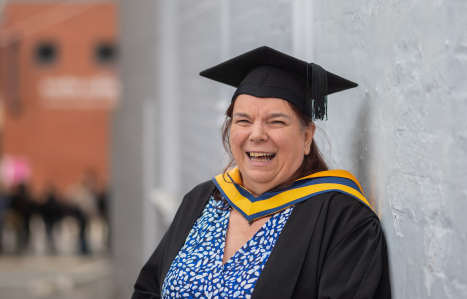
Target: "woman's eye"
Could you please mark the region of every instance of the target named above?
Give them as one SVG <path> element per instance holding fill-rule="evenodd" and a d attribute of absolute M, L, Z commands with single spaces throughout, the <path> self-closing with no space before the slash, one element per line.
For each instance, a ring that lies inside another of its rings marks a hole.
<path fill-rule="evenodd" d="M 240 119 L 242 120 L 237 120 L 237 123 L 249 123 L 249 121 L 244 119 Z"/>
<path fill-rule="evenodd" d="M 279 121 L 278 120 L 270 122 L 275 125 L 284 125 L 286 124 L 282 121 Z"/>

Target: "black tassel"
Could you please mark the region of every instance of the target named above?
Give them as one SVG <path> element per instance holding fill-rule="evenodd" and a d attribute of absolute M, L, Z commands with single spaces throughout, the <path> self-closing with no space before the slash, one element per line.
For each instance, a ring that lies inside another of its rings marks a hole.
<path fill-rule="evenodd" d="M 323 68 L 315 64 L 311 63 L 307 65 L 307 115 L 314 120 L 318 119 L 321 120 L 327 120 L 327 98 L 328 90 L 327 73 Z M 308 86 L 310 82 L 308 79 L 308 67 L 311 66 L 311 90 Z"/>

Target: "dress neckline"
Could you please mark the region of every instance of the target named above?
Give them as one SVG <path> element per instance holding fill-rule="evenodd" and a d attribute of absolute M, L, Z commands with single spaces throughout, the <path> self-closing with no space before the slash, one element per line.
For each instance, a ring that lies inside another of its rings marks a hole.
<path fill-rule="evenodd" d="M 228 266 L 230 264 L 237 258 L 240 253 L 244 251 L 251 241 L 253 241 L 258 235 L 261 236 L 264 232 L 268 225 L 273 219 L 278 218 L 281 214 L 287 210 L 287 209 L 281 211 L 271 216 L 252 237 L 245 242 L 225 263 L 223 263 L 225 248 L 227 232 L 229 226 L 232 207 L 231 206 L 229 210 L 227 213 L 227 217 L 228 219 L 226 224 L 225 233 L 223 234 L 221 248 L 221 254 L 219 254 L 220 262 L 224 268 Z M 261 235 L 259 235 L 261 231 Z"/>

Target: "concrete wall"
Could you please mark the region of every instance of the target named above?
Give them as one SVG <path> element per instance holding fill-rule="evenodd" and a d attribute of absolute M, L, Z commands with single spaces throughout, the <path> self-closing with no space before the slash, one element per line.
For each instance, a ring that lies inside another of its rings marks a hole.
<path fill-rule="evenodd" d="M 121 104 L 113 116 L 112 139 L 112 174 L 111 231 L 112 252 L 117 268 L 116 273 L 120 281 L 122 298 L 129 298 L 132 287 L 145 257 L 147 257 L 151 247 L 155 246 L 161 234 L 155 209 L 148 199 L 147 173 L 149 168 L 156 169 L 157 164 L 151 163 L 151 157 L 157 155 L 154 151 L 148 154 L 152 139 L 157 136 L 157 126 L 149 126 L 150 122 L 156 122 L 155 117 L 148 119 L 149 114 L 156 114 L 155 104 L 156 86 L 156 57 L 157 49 L 155 41 L 156 31 L 156 3 L 151 0 L 143 0 L 135 2 L 125 1 L 120 3 L 120 14 L 125 16 L 120 26 L 121 37 L 120 42 L 121 70 L 123 89 Z"/>
<path fill-rule="evenodd" d="M 463 213 L 467 208 L 467 158 L 467 86 L 464 82 L 467 77 L 466 1 L 348 1 L 340 0 L 318 1 L 296 0 L 179 0 L 139 1 L 121 0 L 122 62 L 124 93 L 122 105 L 114 116 L 113 153 L 114 198 L 114 240 L 115 258 L 125 294 L 129 294 L 139 269 L 161 236 L 182 194 L 200 182 L 212 177 L 222 169 L 222 149 L 219 130 L 233 90 L 197 76 L 200 71 L 257 46 L 266 45 L 318 64 L 329 70 L 359 83 L 358 88 L 329 97 L 329 121 L 317 123 L 324 133 L 317 137 L 332 167 L 350 170 L 360 179 L 367 197 L 378 212 L 388 240 L 394 298 L 467 298 L 467 276 L 463 273 L 467 266 L 466 221 Z M 330 149 L 325 139 L 326 134 L 330 141 Z"/>
<path fill-rule="evenodd" d="M 367 196 L 380 214 L 389 246 L 394 298 L 467 298 L 467 255 L 466 202 L 467 188 L 467 31 L 467 3 L 463 1 L 330 1 L 314 1 L 314 61 L 359 83 L 359 88 L 330 97 L 329 120 L 325 129 L 332 142 L 332 165 L 353 171 L 361 181 Z"/>

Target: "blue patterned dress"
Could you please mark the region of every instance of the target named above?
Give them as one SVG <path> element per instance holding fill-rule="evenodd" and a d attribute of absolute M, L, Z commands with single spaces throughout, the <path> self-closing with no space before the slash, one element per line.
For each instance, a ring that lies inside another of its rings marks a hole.
<path fill-rule="evenodd" d="M 293 210 L 293 206 L 272 216 L 253 237 L 223 265 L 223 258 L 226 234 L 230 213 L 230 206 L 220 201 L 215 201 L 212 196 L 194 225 L 181 249 L 172 264 L 163 283 L 162 292 L 162 298 L 208 298 L 212 299 L 227 298 L 250 298 L 257 280 L 266 263 L 269 256 L 289 216 Z"/>

